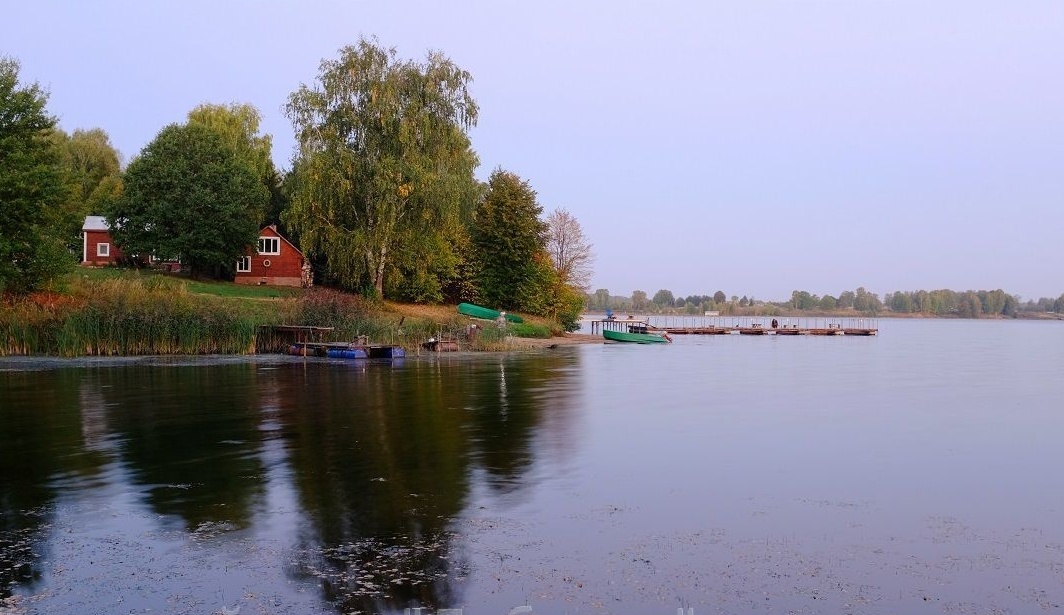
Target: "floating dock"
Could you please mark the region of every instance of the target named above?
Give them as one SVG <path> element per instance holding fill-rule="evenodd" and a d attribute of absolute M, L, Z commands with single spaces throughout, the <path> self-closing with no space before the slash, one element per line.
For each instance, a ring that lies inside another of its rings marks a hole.
<path fill-rule="evenodd" d="M 333 332 L 333 328 L 296 325 L 265 325 L 259 327 L 256 343 L 256 353 L 271 353 L 278 352 L 291 355 L 309 357 L 325 357 L 351 359 L 400 358 L 405 357 L 405 351 L 403 347 L 395 345 L 369 344 L 365 335 L 351 342 L 327 342 L 323 340 Z"/>
<path fill-rule="evenodd" d="M 706 317 L 662 316 L 643 319 L 623 318 L 591 319 L 591 334 L 599 334 L 604 330 L 620 331 L 637 333 L 662 332 L 671 335 L 807 335 L 830 336 L 875 336 L 878 332 L 878 323 L 875 319 L 863 318 L 815 318 L 793 317 Z"/>
<path fill-rule="evenodd" d="M 289 347 L 288 354 L 299 356 L 311 356 L 350 359 L 392 359 L 406 357 L 405 349 L 400 346 L 390 345 L 373 345 L 362 342 L 349 343 L 345 342 L 298 342 Z"/>

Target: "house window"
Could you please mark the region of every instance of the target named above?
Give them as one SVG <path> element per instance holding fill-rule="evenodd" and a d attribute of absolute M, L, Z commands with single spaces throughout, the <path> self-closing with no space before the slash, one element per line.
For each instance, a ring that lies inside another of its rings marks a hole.
<path fill-rule="evenodd" d="M 251 271 L 251 260 L 249 256 L 243 256 L 238 259 L 236 269 L 238 273 L 246 273 Z"/>
<path fill-rule="evenodd" d="M 258 253 L 266 255 L 279 255 L 280 253 L 279 238 L 273 237 L 260 237 L 258 240 Z"/>
<path fill-rule="evenodd" d="M 97 257 L 110 257 L 110 243 L 97 243 Z"/>

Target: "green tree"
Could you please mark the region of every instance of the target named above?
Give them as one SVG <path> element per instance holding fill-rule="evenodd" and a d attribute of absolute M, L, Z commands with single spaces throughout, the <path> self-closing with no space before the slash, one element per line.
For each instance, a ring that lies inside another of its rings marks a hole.
<path fill-rule="evenodd" d="M 189 112 L 187 121 L 188 125 L 201 125 L 213 131 L 247 163 L 259 178 L 267 178 L 276 172 L 272 160 L 272 136 L 268 134 L 260 135 L 261 114 L 254 106 L 246 103 L 233 103 L 228 105 L 214 104 L 201 104 Z"/>
<path fill-rule="evenodd" d="M 125 192 L 107 215 L 115 242 L 128 255 L 179 257 L 192 272 L 209 272 L 217 276 L 231 271 L 237 258 L 255 242 L 268 193 L 252 167 L 214 131 L 198 124 L 174 125 L 165 127 L 129 166 L 125 176 Z"/>
<path fill-rule="evenodd" d="M 718 305 L 722 305 L 727 302 L 727 297 L 723 291 L 719 290 L 713 295 L 713 301 Z"/>
<path fill-rule="evenodd" d="M 260 225 L 279 224 L 281 215 L 288 202 L 282 188 L 282 179 L 272 161 L 272 136 L 268 134 L 260 134 L 261 115 L 253 105 L 245 103 L 232 103 L 227 105 L 215 104 L 201 104 L 189 112 L 187 123 L 201 125 L 213 131 L 243 159 L 253 170 L 270 194 Z"/>
<path fill-rule="evenodd" d="M 68 188 L 60 160 L 60 153 L 51 135 L 57 120 L 46 113 L 47 95 L 38 84 L 21 85 L 19 81 L 19 63 L 13 59 L 0 57 L 0 291 L 23 293 L 37 288 L 73 265 L 73 259 L 61 241 L 61 216 L 57 215 L 67 198 Z"/>
<path fill-rule="evenodd" d="M 456 235 L 454 249 L 457 259 L 452 275 L 444 276 L 442 292 L 444 300 L 454 304 L 464 302 L 479 303 L 480 299 L 476 284 L 479 269 L 473 247 L 471 237 L 467 231 Z M 584 301 L 581 297 L 581 306 Z"/>
<path fill-rule="evenodd" d="M 908 313 L 913 311 L 913 305 L 912 296 L 909 292 L 897 291 L 892 294 L 888 302 L 892 311 L 900 313 Z"/>
<path fill-rule="evenodd" d="M 610 295 L 608 289 L 598 289 L 589 297 L 589 306 L 596 309 L 605 309 L 610 307 Z"/>
<path fill-rule="evenodd" d="M 487 195 L 477 209 L 472 232 L 472 239 L 480 269 L 478 280 L 479 295 L 491 306 L 506 309 L 527 309 L 534 300 L 534 295 L 542 290 L 536 259 L 545 252 L 547 226 L 539 219 L 542 209 L 536 200 L 536 193 L 527 182 L 515 174 L 497 168 L 489 178 Z"/>
<path fill-rule="evenodd" d="M 792 292 L 792 298 L 791 302 L 793 307 L 800 310 L 809 310 L 819 308 L 820 299 L 817 295 L 804 291 L 796 290 Z"/>
<path fill-rule="evenodd" d="M 431 52 L 423 63 L 398 60 L 394 49 L 381 48 L 375 39 L 361 39 L 357 45 L 341 48 L 338 60 L 323 60 L 315 87 L 302 86 L 290 96 L 285 111 L 294 124 L 299 150 L 295 161 L 290 208 L 284 220 L 299 234 L 302 247 L 312 255 L 327 255 L 328 275 L 343 287 L 367 289 L 382 297 L 390 267 L 403 274 L 414 265 L 421 272 L 452 268 L 460 261 L 441 233 L 453 232 L 457 220 L 468 217 L 480 189 L 472 174 L 479 163 L 465 132 L 476 123 L 478 108 L 467 89 L 472 77 L 441 54 Z M 444 266 L 430 267 L 430 261 L 446 262 Z M 401 257 L 406 259 L 398 268 L 393 260 Z"/>
<path fill-rule="evenodd" d="M 1017 316 L 1019 300 L 1019 296 L 1006 295 L 1002 313 L 1007 316 L 1014 318 Z"/>
<path fill-rule="evenodd" d="M 983 312 L 987 314 L 996 315 L 1004 314 L 1008 295 L 1001 289 L 991 291 L 981 291 L 979 295 L 982 305 Z"/>
<path fill-rule="evenodd" d="M 637 311 L 642 311 L 646 309 L 648 301 L 647 293 L 642 290 L 634 290 L 631 297 L 632 308 Z"/>
<path fill-rule="evenodd" d="M 652 299 L 653 303 L 660 307 L 673 306 L 675 302 L 675 299 L 672 291 L 665 289 L 661 289 L 656 292 Z"/>
<path fill-rule="evenodd" d="M 77 251 L 81 246 L 80 233 L 86 215 L 103 213 L 120 195 L 122 190 L 121 159 L 119 152 L 113 147 L 106 132 L 99 128 L 87 130 L 76 129 L 70 136 L 61 130 L 54 131 L 53 137 L 59 150 L 61 163 L 65 171 L 68 185 L 68 199 L 58 213 L 59 221 L 68 248 Z"/>
<path fill-rule="evenodd" d="M 930 294 L 926 291 L 923 290 L 912 293 L 912 312 L 925 313 L 930 312 Z"/>
<path fill-rule="evenodd" d="M 977 293 L 973 291 L 967 291 L 961 295 L 958 307 L 958 313 L 961 317 L 968 318 L 979 318 L 982 312 L 982 303 Z"/>
<path fill-rule="evenodd" d="M 877 312 L 882 305 L 877 295 L 869 292 L 863 287 L 859 287 L 854 293 L 853 306 L 857 311 L 873 313 Z"/>

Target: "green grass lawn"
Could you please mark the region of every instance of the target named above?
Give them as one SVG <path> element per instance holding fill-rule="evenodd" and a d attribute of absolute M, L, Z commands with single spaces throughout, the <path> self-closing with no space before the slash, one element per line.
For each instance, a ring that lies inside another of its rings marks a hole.
<path fill-rule="evenodd" d="M 164 276 L 172 280 L 178 280 L 182 282 L 189 293 L 231 298 L 268 299 L 300 296 L 304 293 L 302 288 L 245 285 L 224 281 L 192 279 L 185 274 L 170 273 L 147 269 L 138 269 L 114 267 L 104 267 L 100 268 L 80 268 L 71 275 L 92 280 L 123 279 L 136 279 L 145 280 L 154 276 Z"/>

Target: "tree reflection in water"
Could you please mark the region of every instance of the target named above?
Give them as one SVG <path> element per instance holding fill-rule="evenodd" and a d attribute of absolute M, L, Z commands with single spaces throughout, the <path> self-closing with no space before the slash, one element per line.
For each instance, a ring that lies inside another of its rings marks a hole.
<path fill-rule="evenodd" d="M 47 557 L 49 532 L 58 490 L 55 482 L 68 475 L 94 476 L 105 462 L 105 457 L 97 448 L 86 443 L 93 431 L 83 424 L 79 401 L 81 374 L 76 369 L 48 372 L 0 371 L 0 389 L 3 393 L 3 407 L 0 413 L 0 545 L 0 599 L 9 598 L 16 585 L 31 589 L 42 576 L 40 561 Z"/>
<path fill-rule="evenodd" d="M 110 370 L 103 393 L 109 403 L 108 422 L 120 437 L 120 452 L 147 504 L 158 514 L 179 520 L 188 532 L 212 528 L 239 529 L 249 526 L 253 504 L 262 498 L 264 469 L 258 453 L 261 446 L 259 385 L 256 368 L 250 363 L 222 367 L 206 365 L 169 367 L 157 366 Z"/>
<path fill-rule="evenodd" d="M 535 454 L 531 445 L 544 417 L 545 401 L 571 389 L 559 381 L 577 355 L 559 354 L 546 357 L 413 362 L 400 367 L 381 365 L 324 365 L 305 370 L 302 380 L 284 379 L 285 390 L 280 391 L 281 418 L 301 505 L 311 521 L 302 540 L 297 574 L 320 577 L 326 598 L 336 602 L 341 611 L 386 612 L 421 606 L 433 610 L 461 604 L 457 581 L 469 574 L 467 561 L 458 547 L 453 524 L 467 504 L 473 475 L 488 476 L 487 485 L 502 491 L 518 491 Z"/>
<path fill-rule="evenodd" d="M 542 445 L 543 436 L 566 421 L 579 354 L 562 352 L 520 356 L 442 357 L 396 363 L 283 360 L 266 366 L 250 361 L 145 361 L 33 371 L 1 371 L 0 445 L 0 600 L 37 591 L 48 593 L 47 579 L 82 579 L 101 584 L 76 589 L 79 600 L 101 595 L 101 609 L 122 601 L 109 594 L 116 586 L 91 571 L 97 545 L 82 535 L 52 535 L 96 510 L 109 511 L 104 524 L 89 523 L 109 541 L 133 526 L 140 528 L 134 539 L 108 551 L 114 563 L 128 562 L 132 569 L 109 571 L 136 579 L 137 558 L 178 537 L 206 539 L 190 552 L 167 550 L 150 574 L 163 574 L 167 566 L 228 565 L 225 534 L 254 542 L 257 532 L 291 547 L 261 566 L 260 574 L 285 574 L 320 585 L 323 599 L 342 612 L 398 612 L 407 607 L 446 608 L 461 604 L 461 580 L 471 573 L 458 527 L 474 493 L 514 498 L 524 490 L 532 464 L 560 450 Z M 188 584 L 126 587 L 130 599 L 153 609 L 188 594 Z M 278 520 L 267 503 L 272 493 L 294 498 L 296 537 L 285 520 L 270 530 L 258 527 Z M 45 563 L 53 550 L 69 559 L 70 573 L 57 575 Z M 226 580 L 200 577 L 208 570 L 185 577 L 226 589 Z M 92 501 L 127 493 L 133 505 Z M 147 527 L 132 518 L 150 510 Z M 174 531 L 156 534 L 159 524 Z"/>

